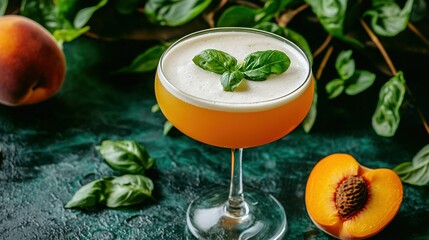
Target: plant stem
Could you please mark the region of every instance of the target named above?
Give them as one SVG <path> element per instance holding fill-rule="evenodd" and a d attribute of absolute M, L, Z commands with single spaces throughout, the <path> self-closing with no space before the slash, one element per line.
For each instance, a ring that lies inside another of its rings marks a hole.
<path fill-rule="evenodd" d="M 365 30 L 377 47 L 383 56 L 390 69 L 392 73 L 392 75 L 396 75 L 398 73 L 397 72 L 390 58 L 385 50 L 383 46 L 377 37 L 371 30 L 365 22 L 364 22 L 361 18 L 360 21 Z M 411 100 L 416 108 L 416 110 L 425 129 L 428 134 L 429 134 L 429 125 L 423 113 L 417 104 L 413 94 L 411 90 L 406 83 L 406 90 L 411 99 Z"/>
<path fill-rule="evenodd" d="M 318 49 L 314 51 L 313 56 L 313 58 L 316 58 L 328 45 L 330 43 L 332 39 L 332 35 L 329 34 L 325 40 L 322 44 Z"/>
<path fill-rule="evenodd" d="M 329 59 L 332 54 L 333 50 L 333 46 L 330 46 L 327 51 L 320 65 L 316 74 L 316 80 L 319 80 L 327 63 Z"/>
<path fill-rule="evenodd" d="M 296 15 L 304 10 L 310 6 L 308 4 L 304 4 L 299 7 L 293 10 L 290 10 L 286 11 L 276 18 L 276 20 L 279 26 L 283 27 L 287 26 L 287 25 Z"/>
<path fill-rule="evenodd" d="M 368 25 L 367 25 L 363 19 L 360 19 L 360 22 L 364 29 L 367 33 L 373 42 L 374 42 L 378 49 L 381 53 L 386 62 L 389 67 L 392 74 L 392 75 L 396 75 L 397 73 L 397 71 L 394 66 L 393 63 L 385 50 L 383 46 L 376 35 L 372 32 Z"/>
<path fill-rule="evenodd" d="M 221 1 L 216 8 L 212 11 L 211 11 L 204 15 L 204 18 L 208 24 L 210 28 L 216 27 L 215 26 L 214 19 L 214 15 L 221 9 L 222 9 L 224 5 L 229 1 L 227 0 L 221 0 Z"/>
<path fill-rule="evenodd" d="M 407 27 L 421 39 L 425 44 L 429 46 L 429 39 L 424 36 L 411 22 L 408 22 L 408 23 Z"/>

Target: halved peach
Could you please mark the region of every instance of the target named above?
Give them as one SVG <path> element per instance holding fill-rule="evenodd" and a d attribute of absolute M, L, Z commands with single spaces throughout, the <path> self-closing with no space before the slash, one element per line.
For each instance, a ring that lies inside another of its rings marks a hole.
<path fill-rule="evenodd" d="M 332 154 L 319 161 L 312 170 L 309 176 L 306 187 L 305 200 L 307 211 L 314 224 L 327 233 L 332 236 L 341 239 L 364 239 L 375 235 L 388 225 L 393 219 L 399 210 L 403 196 L 403 189 L 401 180 L 396 173 L 389 169 L 370 169 L 363 166 L 358 163 L 355 158 L 347 154 Z"/>

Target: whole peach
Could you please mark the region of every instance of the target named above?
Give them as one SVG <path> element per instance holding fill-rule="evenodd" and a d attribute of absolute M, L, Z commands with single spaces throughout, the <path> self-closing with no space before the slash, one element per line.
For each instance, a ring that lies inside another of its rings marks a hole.
<path fill-rule="evenodd" d="M 53 37 L 51 33 L 38 23 L 26 17 L 18 15 L 7 15 L 0 17 L 0 103 L 9 106 L 16 106 L 34 104 L 45 100 L 56 94 L 60 89 L 65 79 L 66 67 L 65 57 L 63 52 Z"/>

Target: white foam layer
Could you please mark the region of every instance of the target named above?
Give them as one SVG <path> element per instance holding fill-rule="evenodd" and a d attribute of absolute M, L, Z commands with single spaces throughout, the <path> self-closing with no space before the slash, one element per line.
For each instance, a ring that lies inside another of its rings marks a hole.
<path fill-rule="evenodd" d="M 227 30 L 201 34 L 196 37 L 188 38 L 173 45 L 164 55 L 158 68 L 158 73 L 162 84 L 177 97 L 191 104 L 211 109 L 231 111 L 258 111 L 273 108 L 285 103 L 300 95 L 310 83 L 308 79 L 311 73 L 307 59 L 302 52 L 284 40 L 256 32 L 235 31 Z M 220 75 L 204 70 L 193 63 L 192 58 L 205 49 L 215 49 L 223 51 L 235 57 L 239 62 L 243 62 L 244 58 L 252 52 L 264 50 L 278 50 L 286 53 L 291 61 L 290 67 L 285 73 L 278 75 L 272 75 L 265 81 L 252 81 L 244 80 L 238 88 L 233 92 L 224 91 L 220 82 Z"/>

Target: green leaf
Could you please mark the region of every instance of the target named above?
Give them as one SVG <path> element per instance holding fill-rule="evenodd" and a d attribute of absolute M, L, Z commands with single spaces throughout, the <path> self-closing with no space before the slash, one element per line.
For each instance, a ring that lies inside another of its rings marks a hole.
<path fill-rule="evenodd" d="M 77 38 L 86 32 L 89 31 L 90 27 L 88 26 L 78 29 L 70 28 L 72 29 L 63 29 L 55 30 L 53 33 L 54 38 L 59 42 L 69 42 Z"/>
<path fill-rule="evenodd" d="M 6 12 L 8 4 L 8 0 L 3 0 L 1 1 L 0 2 L 0 16 L 3 16 Z"/>
<path fill-rule="evenodd" d="M 148 18 L 151 22 L 156 23 L 161 25 L 172 26 L 177 26 L 182 25 L 188 22 L 193 19 L 204 11 L 208 7 L 212 0 L 148 0 L 145 5 L 145 13 Z"/>
<path fill-rule="evenodd" d="M 147 198 L 152 196 L 152 192 L 154 188 L 153 182 L 148 178 L 144 176 L 140 175 L 134 175 L 128 174 L 122 176 L 113 178 L 110 182 L 109 188 L 107 188 L 107 192 L 108 192 L 106 200 L 106 206 L 112 208 L 122 207 L 127 206 L 138 204 L 143 202 Z"/>
<path fill-rule="evenodd" d="M 364 45 L 357 40 L 349 37 L 344 36 L 344 23 L 346 15 L 347 7 L 347 0 L 304 0 L 311 6 L 312 10 L 317 16 L 322 25 L 327 32 L 332 35 L 344 41 L 357 46 L 362 46 Z"/>
<path fill-rule="evenodd" d="M 414 157 L 411 162 L 405 162 L 400 164 L 393 169 L 400 177 L 403 182 L 418 186 L 422 186 L 429 185 L 429 144 L 421 149 Z"/>
<path fill-rule="evenodd" d="M 346 81 L 345 92 L 346 94 L 351 95 L 355 95 L 362 92 L 363 91 L 370 87 L 374 82 L 376 78 L 375 74 L 368 71 L 362 70 L 356 70 L 354 75 L 349 79 Z"/>
<path fill-rule="evenodd" d="M 351 77 L 355 72 L 355 62 L 351 57 L 353 51 L 352 50 L 349 50 L 345 51 L 341 51 L 336 60 L 335 66 L 338 73 L 341 79 L 345 80 Z"/>
<path fill-rule="evenodd" d="M 401 71 L 399 71 L 396 76 L 393 77 L 383 85 L 379 93 L 379 97 L 377 106 L 372 118 L 372 125 L 377 134 L 381 136 L 390 137 L 394 135 L 399 125 L 400 119 L 400 115 L 399 110 L 402 104 L 406 90 L 405 80 Z"/>
<path fill-rule="evenodd" d="M 234 91 L 239 85 L 242 82 L 243 78 L 244 77 L 242 72 L 238 70 L 234 70 L 236 71 L 232 71 L 224 72 L 221 77 L 221 84 L 223 87 L 224 91 Z"/>
<path fill-rule="evenodd" d="M 194 63 L 205 70 L 213 72 L 218 74 L 222 74 L 225 72 L 236 70 L 235 69 L 237 65 L 237 60 L 232 56 L 222 51 L 217 50 L 213 49 L 206 49 L 194 57 L 192 60 Z"/>
<path fill-rule="evenodd" d="M 328 98 L 331 99 L 338 97 L 344 90 L 344 80 L 340 79 L 335 79 L 333 80 L 332 80 L 326 84 L 325 89 L 328 95 Z"/>
<path fill-rule="evenodd" d="M 309 60 L 309 61 L 312 66 L 313 59 L 312 52 L 309 45 L 307 41 L 302 35 L 295 31 L 289 28 L 284 28 L 275 23 L 271 22 L 262 22 L 262 23 L 256 25 L 254 28 L 270 32 L 276 34 L 285 38 L 291 41 L 301 48 Z"/>
<path fill-rule="evenodd" d="M 312 104 L 308 113 L 302 123 L 303 128 L 306 133 L 309 133 L 311 130 L 316 120 L 317 114 L 317 106 L 318 100 L 317 87 L 317 83 L 313 77 L 312 81 L 314 82 L 314 92 Z"/>
<path fill-rule="evenodd" d="M 56 6 L 52 0 L 41 0 L 37 1 L 29 0 L 22 0 L 20 8 L 20 14 L 29 18 L 37 22 L 43 26 L 52 33 L 56 29 L 60 28 L 62 24 L 62 19 L 56 15 Z"/>
<path fill-rule="evenodd" d="M 172 123 L 168 121 L 167 120 L 164 124 L 163 131 L 163 135 L 167 135 L 173 128 L 174 127 Z"/>
<path fill-rule="evenodd" d="M 108 2 L 108 0 L 101 0 L 97 5 L 85 8 L 78 11 L 75 17 L 73 25 L 74 25 L 74 27 L 78 29 L 81 28 L 86 25 L 89 20 L 96 11 L 107 4 Z"/>
<path fill-rule="evenodd" d="M 159 111 L 160 109 L 159 105 L 157 103 L 155 104 L 151 107 L 151 112 L 154 113 Z"/>
<path fill-rule="evenodd" d="M 255 17 L 255 21 L 258 22 L 265 22 L 269 21 L 278 13 L 284 10 L 286 6 L 294 2 L 296 0 L 270 0 L 266 1 L 263 8 L 259 9 Z"/>
<path fill-rule="evenodd" d="M 380 1 L 372 0 L 372 8 L 364 13 L 364 16 L 371 16 L 371 26 L 374 31 L 377 35 L 384 36 L 394 36 L 406 29 L 412 9 L 413 4 L 413 0 L 407 0 L 403 9 L 401 9 L 394 0 L 384 0 Z"/>
<path fill-rule="evenodd" d="M 244 6 L 232 6 L 222 12 L 222 14 L 219 18 L 216 24 L 217 27 L 250 27 L 254 26 L 257 22 L 256 23 L 255 17 L 257 13 L 257 10 L 255 9 Z"/>
<path fill-rule="evenodd" d="M 290 64 L 290 60 L 288 56 L 284 53 L 280 51 L 274 50 L 268 50 L 264 51 L 258 51 L 250 54 L 244 59 L 244 63 L 242 67 L 243 72 L 246 79 L 256 81 L 266 80 L 270 74 L 280 74 L 284 72 L 289 68 Z"/>
<path fill-rule="evenodd" d="M 96 206 L 98 204 L 104 202 L 106 198 L 105 191 L 109 183 L 109 178 L 103 178 L 105 179 L 96 180 L 87 184 L 82 187 L 75 193 L 70 201 L 66 204 L 65 208 L 83 208 Z"/>
<path fill-rule="evenodd" d="M 131 65 L 125 67 L 118 70 L 117 73 L 127 72 L 130 73 L 139 73 L 148 72 L 156 70 L 159 60 L 164 51 L 168 48 L 167 47 L 163 45 L 156 45 L 146 50 L 146 51 L 139 55 L 132 61 Z"/>
<path fill-rule="evenodd" d="M 150 168 L 154 163 L 154 159 L 150 157 L 148 153 L 144 147 L 134 141 L 111 141 L 107 140 L 102 142 L 101 146 L 97 146 L 97 149 L 101 154 L 105 160 L 113 169 L 128 173 L 142 173 L 146 170 Z"/>

